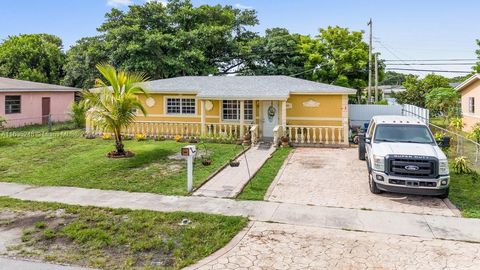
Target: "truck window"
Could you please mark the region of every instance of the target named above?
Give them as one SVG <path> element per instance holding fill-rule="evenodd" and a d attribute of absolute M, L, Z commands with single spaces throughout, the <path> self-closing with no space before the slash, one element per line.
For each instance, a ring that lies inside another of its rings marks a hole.
<path fill-rule="evenodd" d="M 412 125 L 390 124 L 382 124 L 377 126 L 375 130 L 375 136 L 374 138 L 375 142 L 395 142 L 418 143 L 434 143 L 434 140 L 429 130 L 426 126 L 422 125 Z"/>

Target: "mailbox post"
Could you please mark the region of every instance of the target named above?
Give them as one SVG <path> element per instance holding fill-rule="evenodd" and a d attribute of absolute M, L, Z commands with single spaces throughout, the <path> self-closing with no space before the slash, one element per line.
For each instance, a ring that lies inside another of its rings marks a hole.
<path fill-rule="evenodd" d="M 186 156 L 187 158 L 187 192 L 191 192 L 193 188 L 193 160 L 195 156 L 196 152 L 196 147 L 193 145 L 189 145 L 182 148 L 181 151 L 182 156 Z"/>

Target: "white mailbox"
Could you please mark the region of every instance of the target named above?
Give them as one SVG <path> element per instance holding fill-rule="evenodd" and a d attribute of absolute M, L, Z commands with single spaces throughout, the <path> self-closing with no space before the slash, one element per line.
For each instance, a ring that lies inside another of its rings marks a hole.
<path fill-rule="evenodd" d="M 181 148 L 181 155 L 187 157 L 187 192 L 191 192 L 193 188 L 193 161 L 196 154 L 196 146 L 194 145 L 189 145 Z"/>

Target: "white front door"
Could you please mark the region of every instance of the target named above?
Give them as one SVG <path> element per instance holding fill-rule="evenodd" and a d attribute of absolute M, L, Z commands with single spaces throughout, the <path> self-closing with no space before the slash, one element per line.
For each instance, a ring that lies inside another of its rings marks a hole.
<path fill-rule="evenodd" d="M 274 127 L 278 125 L 279 118 L 278 101 L 263 101 L 262 107 L 263 119 L 263 137 L 273 137 L 273 131 Z"/>

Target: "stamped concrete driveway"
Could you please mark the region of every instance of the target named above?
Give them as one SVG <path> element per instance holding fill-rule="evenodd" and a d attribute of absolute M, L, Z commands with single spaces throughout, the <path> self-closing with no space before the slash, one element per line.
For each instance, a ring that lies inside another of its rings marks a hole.
<path fill-rule="evenodd" d="M 231 243 L 231 246 L 190 268 L 191 269 L 322 269 L 419 269 L 423 270 L 428 269 L 477 269 L 480 264 L 480 244 L 394 235 L 336 230 L 283 224 L 256 222 L 237 242 Z"/>
<path fill-rule="evenodd" d="M 286 165 L 270 188 L 266 199 L 270 201 L 294 203 L 308 205 L 317 205 L 337 207 L 412 213 L 450 216 L 454 216 L 455 212 L 451 210 L 443 200 L 433 197 L 405 195 L 386 193 L 375 195 L 369 191 L 367 171 L 365 162 L 358 160 L 357 149 L 353 148 L 340 149 L 322 148 L 296 148 Z"/>

